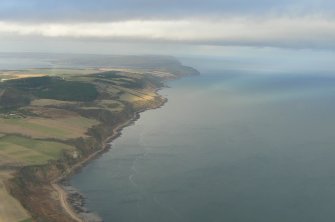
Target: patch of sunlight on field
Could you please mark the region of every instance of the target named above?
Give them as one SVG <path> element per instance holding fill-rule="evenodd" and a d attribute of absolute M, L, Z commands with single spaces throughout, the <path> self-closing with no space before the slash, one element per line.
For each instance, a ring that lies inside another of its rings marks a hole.
<path fill-rule="evenodd" d="M 153 93 L 144 93 L 133 90 L 132 91 L 128 90 L 127 91 L 123 91 L 125 92 L 120 96 L 120 100 L 129 102 L 146 101 L 154 100 L 156 95 Z"/>
<path fill-rule="evenodd" d="M 64 150 L 74 150 L 75 148 L 71 146 L 62 143 L 49 141 L 37 140 L 22 137 L 18 136 L 6 136 L 1 138 L 0 139 L 0 158 L 3 159 L 5 158 L 10 161 L 19 165 L 38 165 L 47 163 L 50 160 L 55 160 L 59 158 Z"/>
<path fill-rule="evenodd" d="M 19 202 L 8 193 L 5 187 L 4 182 L 6 180 L 10 178 L 11 176 L 11 171 L 5 170 L 1 170 L 0 173 L 0 222 L 26 222 L 30 221 L 30 216 L 27 211 L 23 208 Z"/>
<path fill-rule="evenodd" d="M 142 100 L 142 98 L 138 96 L 131 94 L 127 93 L 123 93 L 120 97 L 120 100 L 128 102 L 132 102 Z"/>
<path fill-rule="evenodd" d="M 0 118 L 0 133 L 9 134 L 18 134 L 35 138 L 49 138 L 66 139 L 82 137 L 86 136 L 87 129 L 98 123 L 96 120 L 86 118 L 78 116 L 77 117 L 73 117 L 57 119 L 43 118 L 30 118 L 16 119 L 6 119 Z"/>

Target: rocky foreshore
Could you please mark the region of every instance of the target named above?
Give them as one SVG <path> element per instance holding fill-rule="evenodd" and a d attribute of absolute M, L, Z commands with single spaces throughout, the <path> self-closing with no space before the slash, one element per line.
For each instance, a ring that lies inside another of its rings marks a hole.
<path fill-rule="evenodd" d="M 67 193 L 67 200 L 72 207 L 75 212 L 86 222 L 101 222 L 103 221 L 96 213 L 92 212 L 88 209 L 85 207 L 86 201 L 85 197 L 75 188 L 69 184 L 68 180 L 64 180 L 60 182 L 60 184 L 65 192 Z"/>

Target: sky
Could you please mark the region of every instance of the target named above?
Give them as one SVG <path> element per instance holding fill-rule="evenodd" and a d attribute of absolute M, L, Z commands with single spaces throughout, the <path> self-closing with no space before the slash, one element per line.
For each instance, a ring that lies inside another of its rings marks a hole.
<path fill-rule="evenodd" d="M 270 47 L 287 49 L 310 50 L 335 50 L 335 1 L 331 0 L 205 0 L 0 0 L 0 51 L 74 52 L 91 53 L 132 54 L 144 54 L 198 53 L 202 51 L 210 53 L 214 50 L 224 50 L 228 47 L 248 47 L 259 48 Z"/>

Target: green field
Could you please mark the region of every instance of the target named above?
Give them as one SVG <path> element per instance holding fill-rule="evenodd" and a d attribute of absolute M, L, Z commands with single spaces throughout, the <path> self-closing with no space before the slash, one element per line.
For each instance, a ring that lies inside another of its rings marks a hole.
<path fill-rule="evenodd" d="M 31 103 L 32 106 L 57 106 L 61 105 L 76 104 L 76 102 L 67 101 L 51 99 L 35 99 L 37 100 L 33 100 Z"/>
<path fill-rule="evenodd" d="M 84 117 L 78 116 L 72 116 L 74 117 L 60 118 L 62 119 L 40 118 L 34 118 L 12 119 L 6 119 L 0 118 L 0 133 L 7 134 L 19 134 L 27 136 L 34 138 L 52 138 L 63 139 L 63 140 L 71 138 L 84 137 L 86 136 L 87 129 L 98 123 L 96 120 L 90 119 Z"/>
<path fill-rule="evenodd" d="M 6 158 L 15 164 L 16 162 L 20 165 L 39 165 L 47 163 L 50 160 L 55 160 L 59 158 L 64 150 L 72 151 L 75 148 L 68 145 L 56 142 L 47 141 L 39 140 L 32 139 L 19 136 L 5 136 L 0 139 L 0 159 Z"/>

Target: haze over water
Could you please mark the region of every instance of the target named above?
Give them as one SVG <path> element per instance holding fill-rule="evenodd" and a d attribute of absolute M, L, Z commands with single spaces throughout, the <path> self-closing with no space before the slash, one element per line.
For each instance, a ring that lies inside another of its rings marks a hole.
<path fill-rule="evenodd" d="M 326 222 L 335 220 L 335 139 L 334 135 L 335 117 L 335 76 L 331 75 L 334 67 L 332 61 L 326 59 L 323 65 L 317 67 L 307 61 L 314 61 L 301 55 L 302 59 L 294 59 L 298 64 L 289 63 L 290 58 L 274 61 L 265 56 L 255 59 L 185 59 L 184 63 L 192 65 L 201 70 L 202 76 L 181 79 L 169 83 L 170 87 L 160 92 L 170 100 L 162 108 L 144 112 L 135 124 L 124 129 L 122 135 L 113 142 L 112 149 L 99 158 L 93 161 L 78 174 L 71 179 L 71 184 L 80 190 L 87 198 L 87 207 L 96 212 L 106 221 L 127 222 L 219 222 L 223 221 L 232 222 L 298 222 Z"/>

